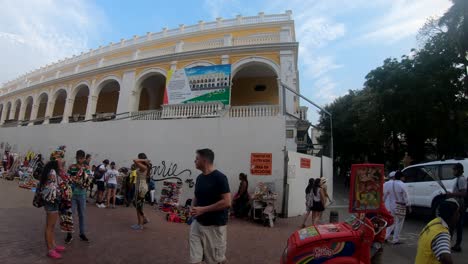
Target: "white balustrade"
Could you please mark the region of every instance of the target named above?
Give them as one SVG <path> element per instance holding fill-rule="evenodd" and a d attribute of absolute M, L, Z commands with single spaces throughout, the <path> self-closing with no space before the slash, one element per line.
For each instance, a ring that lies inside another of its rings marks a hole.
<path fill-rule="evenodd" d="M 229 117 L 239 118 L 250 117 L 266 117 L 277 116 L 279 113 L 279 106 L 277 105 L 259 105 L 255 106 L 234 106 L 230 108 L 229 113 Z"/>
<path fill-rule="evenodd" d="M 106 66 L 113 65 L 126 62 L 131 61 L 132 57 L 132 55 L 127 55 L 129 56 L 123 56 L 110 59 L 106 60 L 104 60 L 103 66 Z"/>
<path fill-rule="evenodd" d="M 183 29 L 177 28 L 154 33 L 146 34 L 143 36 L 136 36 L 131 39 L 125 40 L 92 50 L 70 58 L 62 60 L 42 68 L 33 71 L 23 75 L 12 81 L 5 83 L 1 89 L 5 92 L 5 87 L 14 86 L 22 82 L 26 79 L 31 79 L 47 73 L 54 72 L 67 65 L 74 69 L 76 65 L 72 64 L 82 64 L 84 60 L 99 55 L 103 57 L 104 53 L 117 50 L 135 45 L 139 45 L 168 37 L 180 36 L 187 34 L 223 28 L 245 25 L 262 23 L 281 22 L 291 20 L 291 12 L 287 10 L 284 14 L 265 15 L 262 13 L 256 16 L 252 16 L 246 17 L 238 16 L 232 19 L 219 19 L 216 21 L 188 26 L 184 26 Z M 234 39 L 234 45 L 243 45 L 269 43 L 279 42 L 279 35 L 272 36 L 271 34 L 267 36 L 246 37 Z M 161 55 L 173 53 L 172 48 L 142 52 L 140 57 L 144 58 L 159 55 L 152 55 L 157 54 Z M 219 47 L 219 43 L 216 41 L 205 43 L 195 44 L 191 47 L 185 47 L 184 51 L 192 50 L 196 50 L 198 46 L 202 48 L 207 44 L 212 47 Z M 90 66 L 80 67 L 79 72 L 95 69 L 97 65 L 88 65 Z M 62 72 L 61 76 L 69 75 L 69 72 Z M 46 81 L 51 79 L 43 79 Z"/>
<path fill-rule="evenodd" d="M 163 119 L 192 118 L 203 117 L 216 117 L 220 116 L 220 113 L 224 106 L 222 103 L 214 102 L 208 103 L 197 103 L 181 104 L 163 105 L 162 116 Z"/>
<path fill-rule="evenodd" d="M 132 120 L 160 120 L 162 115 L 162 111 L 160 110 L 146 110 L 148 111 L 143 111 L 131 112 L 130 115 Z"/>
<path fill-rule="evenodd" d="M 190 42 L 184 43 L 183 47 L 183 51 L 191 51 L 195 50 L 208 49 L 222 47 L 224 44 L 224 39 L 222 38 L 218 38 L 216 39 L 212 39 L 200 42 Z"/>
<path fill-rule="evenodd" d="M 160 56 L 174 53 L 175 51 L 175 46 L 172 46 L 163 48 L 159 49 L 149 50 L 139 52 L 138 57 L 139 58 L 146 58 Z"/>
<path fill-rule="evenodd" d="M 238 37 L 233 39 L 233 44 L 234 46 L 245 45 L 264 44 L 269 43 L 276 43 L 280 42 L 280 34 L 278 33 L 267 33 L 263 34 L 258 34 L 242 37 Z"/>

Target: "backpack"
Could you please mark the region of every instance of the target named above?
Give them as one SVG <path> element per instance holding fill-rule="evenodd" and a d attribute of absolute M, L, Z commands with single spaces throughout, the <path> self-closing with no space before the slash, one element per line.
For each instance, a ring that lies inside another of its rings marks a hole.
<path fill-rule="evenodd" d="M 98 169 L 102 166 L 101 165 L 105 165 L 103 164 L 98 165 L 100 166 L 97 166 L 94 172 L 94 179 L 99 180 L 103 178 L 104 174 L 104 172 L 102 172 Z"/>
<path fill-rule="evenodd" d="M 40 208 L 44 206 L 44 202 L 41 191 L 41 187 L 42 187 L 40 183 L 38 183 L 36 187 L 34 196 L 33 201 L 33 206 L 37 208 Z"/>

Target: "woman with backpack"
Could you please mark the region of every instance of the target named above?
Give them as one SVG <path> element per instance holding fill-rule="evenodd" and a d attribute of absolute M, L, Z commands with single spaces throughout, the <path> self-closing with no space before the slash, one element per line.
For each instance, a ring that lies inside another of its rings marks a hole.
<path fill-rule="evenodd" d="M 306 227 L 306 223 L 309 216 L 312 210 L 313 204 L 313 197 L 311 194 L 315 181 L 315 179 L 311 178 L 310 177 L 308 185 L 305 190 L 306 198 L 306 210 L 307 212 L 304 218 L 303 223 L 301 227 L 304 228 Z M 314 222 L 314 218 L 312 215 L 312 222 Z"/>
<path fill-rule="evenodd" d="M 133 161 L 135 166 L 137 169 L 137 176 L 135 186 L 135 203 L 137 215 L 137 224 L 131 226 L 132 229 L 137 230 L 143 230 L 143 225 L 149 222 L 145 215 L 143 211 L 143 207 L 145 200 L 145 196 L 148 191 L 148 180 L 150 176 L 150 173 L 152 166 L 145 153 L 138 154 L 138 158 Z"/>
<path fill-rule="evenodd" d="M 60 252 L 64 252 L 65 247 L 56 244 L 54 231 L 59 215 L 61 191 L 60 184 L 61 179 L 58 174 L 63 170 L 61 159 L 48 162 L 42 171 L 40 178 L 40 192 L 46 213 L 46 218 L 45 239 L 48 252 L 47 254 L 50 258 L 57 259 L 61 258 Z"/>

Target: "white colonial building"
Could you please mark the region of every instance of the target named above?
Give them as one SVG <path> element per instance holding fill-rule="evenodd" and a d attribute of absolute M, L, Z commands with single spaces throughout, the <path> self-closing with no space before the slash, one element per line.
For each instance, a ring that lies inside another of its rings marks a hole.
<path fill-rule="evenodd" d="M 249 17 L 238 16 L 232 19 L 222 19 L 169 29 L 121 40 L 31 71 L 3 85 L 0 89 L 0 142 L 19 154 L 32 151 L 46 155 L 59 145 L 67 145 L 67 160 L 72 161 L 75 150 L 82 149 L 94 156 L 94 164 L 106 158 L 113 160 L 120 166 L 128 166 L 138 153 L 145 152 L 156 166 L 155 178 L 177 177 L 190 183 L 198 174 L 193 163 L 195 150 L 204 146 L 215 150 L 217 167 L 229 177 L 233 193 L 237 188 L 239 172 L 248 173 L 252 188 L 259 182 L 272 182 L 279 195 L 278 209 L 290 216 L 295 200 L 290 194 L 296 175 L 319 176 L 322 162 L 313 160 L 311 168 L 294 167 L 287 153 L 297 151 L 297 142 L 304 143 L 303 138 L 297 141 L 297 121 L 305 118 L 306 110 L 300 108 L 298 97 L 284 87 L 300 93 L 297 68 L 298 48 L 291 11 L 281 14 L 269 15 L 262 13 Z M 231 73 L 211 73 L 190 77 L 188 82 L 192 91 L 226 86 L 226 78 L 229 89 L 229 104 L 211 100 L 200 103 L 167 103 L 165 93 L 172 74 L 181 69 L 230 64 Z M 250 175 L 252 164 L 251 153 L 272 153 L 271 175 Z M 191 197 L 193 190 L 184 185 L 184 197 Z"/>

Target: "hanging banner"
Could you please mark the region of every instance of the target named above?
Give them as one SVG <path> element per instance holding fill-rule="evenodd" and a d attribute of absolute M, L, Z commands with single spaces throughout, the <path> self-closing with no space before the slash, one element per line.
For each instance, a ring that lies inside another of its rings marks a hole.
<path fill-rule="evenodd" d="M 378 212 L 382 206 L 384 174 L 384 164 L 353 164 L 351 167 L 351 184 L 349 211 L 351 213 L 359 213 Z"/>
<path fill-rule="evenodd" d="M 251 174 L 254 175 L 272 175 L 272 153 L 251 153 Z"/>
<path fill-rule="evenodd" d="M 168 75 L 168 79 L 166 88 L 165 99 L 165 104 L 197 103 L 204 102 L 213 102 L 218 101 L 226 105 L 230 103 L 231 66 L 231 64 L 224 64 L 222 65 L 204 66 L 200 66 L 172 71 Z"/>

